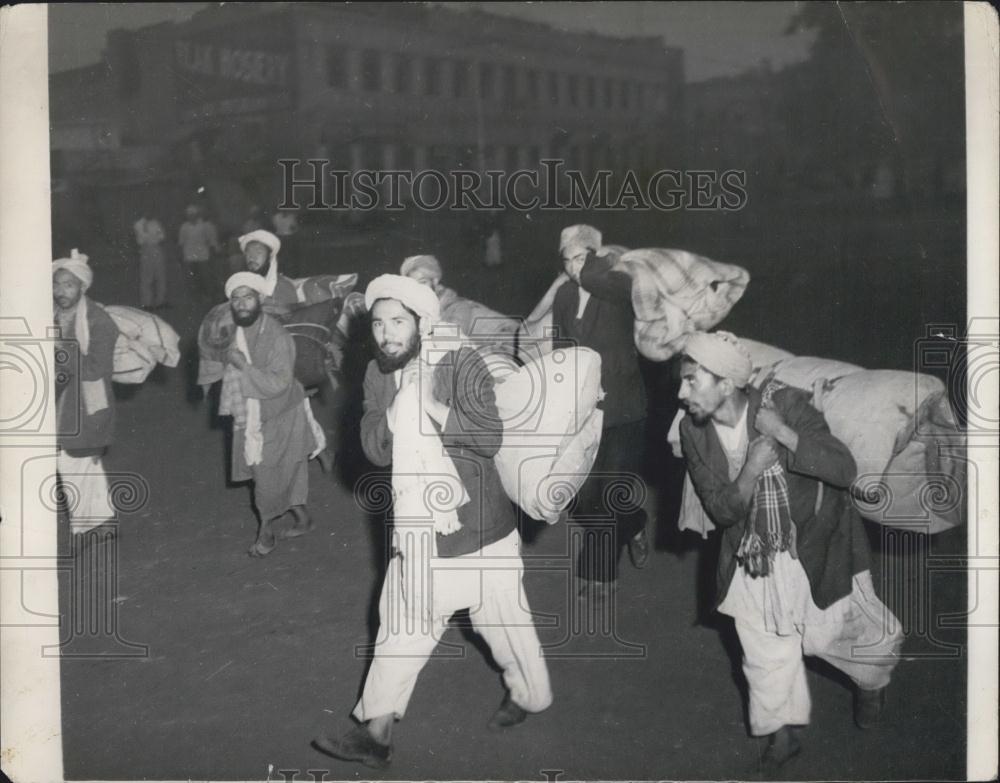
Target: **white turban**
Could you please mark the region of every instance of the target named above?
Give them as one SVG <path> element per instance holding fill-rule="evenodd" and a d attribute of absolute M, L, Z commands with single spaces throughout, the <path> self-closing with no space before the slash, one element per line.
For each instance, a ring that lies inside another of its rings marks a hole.
<path fill-rule="evenodd" d="M 392 274 L 383 274 L 372 281 L 368 286 L 365 293 L 365 306 L 370 311 L 377 300 L 385 298 L 397 300 L 421 317 L 428 319 L 431 326 L 440 320 L 440 306 L 437 294 L 429 287 L 411 278 Z"/>
<path fill-rule="evenodd" d="M 239 237 L 238 241 L 241 251 L 245 252 L 247 245 L 251 242 L 259 242 L 270 249 L 269 269 L 265 277 L 265 289 L 261 292 L 266 296 L 272 296 L 277 283 L 278 269 L 278 262 L 277 258 L 281 245 L 281 240 L 274 234 L 263 229 L 250 232 Z"/>
<path fill-rule="evenodd" d="M 62 268 L 74 275 L 82 283 L 82 291 L 86 292 L 92 284 L 93 280 L 93 272 L 88 264 L 89 258 L 74 248 L 71 252 L 70 257 L 58 259 L 52 262 L 52 271 L 53 275 Z"/>
<path fill-rule="evenodd" d="M 602 245 L 602 233 L 592 226 L 582 224 L 578 224 L 563 229 L 560 238 L 560 253 L 569 247 L 582 247 L 595 250 L 599 249 Z"/>
<path fill-rule="evenodd" d="M 746 386 L 752 374 L 752 361 L 748 352 L 736 336 L 728 332 L 718 331 L 713 333 L 695 332 L 690 334 L 685 342 L 684 353 L 705 369 L 721 377 L 731 379 L 738 388 Z"/>
<path fill-rule="evenodd" d="M 248 287 L 262 295 L 267 295 L 265 278 L 258 274 L 247 271 L 242 271 L 234 274 L 225 282 L 225 294 L 227 298 L 231 297 L 233 292 L 238 288 L 243 287 Z"/>
<path fill-rule="evenodd" d="M 432 255 L 417 255 L 406 258 L 403 262 L 400 269 L 400 275 L 408 278 L 413 271 L 420 269 L 427 270 L 439 282 L 443 275 L 441 266 L 438 260 Z"/>

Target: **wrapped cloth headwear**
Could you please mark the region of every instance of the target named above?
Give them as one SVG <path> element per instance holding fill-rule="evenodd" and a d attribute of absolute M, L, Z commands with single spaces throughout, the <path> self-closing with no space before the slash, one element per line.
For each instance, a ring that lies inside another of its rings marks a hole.
<path fill-rule="evenodd" d="M 267 283 L 265 278 L 258 274 L 247 271 L 244 271 L 233 274 L 226 282 L 225 287 L 225 294 L 227 298 L 231 297 L 233 292 L 238 288 L 243 287 L 248 287 L 262 295 L 267 296 Z"/>
<path fill-rule="evenodd" d="M 403 262 L 400 269 L 400 276 L 409 277 L 412 272 L 422 269 L 427 271 L 434 277 L 436 281 L 440 281 L 443 275 L 442 269 L 438 260 L 432 255 L 417 255 L 406 258 Z"/>
<path fill-rule="evenodd" d="M 440 321 L 440 304 L 437 294 L 429 287 L 411 278 L 392 274 L 384 274 L 374 279 L 368 286 L 365 293 L 365 306 L 369 311 L 377 300 L 385 298 L 397 300 L 421 317 L 428 320 L 430 326 Z"/>
<path fill-rule="evenodd" d="M 52 275 L 61 270 L 65 270 L 77 278 L 81 283 L 81 290 L 84 295 L 93 283 L 93 272 L 88 263 L 89 258 L 74 248 L 68 258 L 55 259 L 52 263 Z M 89 334 L 87 296 L 81 295 L 74 316 L 74 332 L 81 355 L 86 356 L 89 352 Z"/>
<path fill-rule="evenodd" d="M 591 226 L 583 224 L 578 224 L 563 229 L 560 236 L 560 253 L 569 247 L 581 247 L 594 250 L 598 250 L 602 245 L 602 236 L 600 231 Z"/>
<path fill-rule="evenodd" d="M 752 361 L 748 352 L 736 336 L 728 332 L 718 331 L 713 333 L 701 332 L 691 333 L 685 343 L 684 352 L 705 369 L 721 377 L 731 379 L 738 388 L 745 387 L 749 381 L 752 373 Z"/>
<path fill-rule="evenodd" d="M 245 252 L 247 245 L 251 242 L 258 242 L 266 246 L 270 251 L 269 267 L 267 274 L 263 277 L 267 289 L 260 291 L 266 296 L 272 296 L 277 283 L 278 269 L 278 262 L 277 258 L 281 245 L 281 240 L 274 234 L 263 229 L 250 232 L 239 237 L 238 241 L 241 251 Z"/>

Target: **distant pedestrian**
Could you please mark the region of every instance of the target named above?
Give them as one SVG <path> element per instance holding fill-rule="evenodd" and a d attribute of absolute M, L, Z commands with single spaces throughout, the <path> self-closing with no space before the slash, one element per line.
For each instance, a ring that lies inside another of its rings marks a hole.
<path fill-rule="evenodd" d="M 282 255 L 284 270 L 288 277 L 293 278 L 299 277 L 301 273 L 301 263 L 298 232 L 299 228 L 297 213 L 291 210 L 279 210 L 271 217 L 275 235 L 279 238 L 282 246 Z"/>
<path fill-rule="evenodd" d="M 133 226 L 139 253 L 139 272 L 140 306 L 145 309 L 157 309 L 167 306 L 166 266 L 163 245 L 166 237 L 162 226 L 159 221 L 143 213 Z"/>
<path fill-rule="evenodd" d="M 204 218 L 200 208 L 194 204 L 186 208 L 186 219 L 180 228 L 178 240 L 186 275 L 208 299 L 215 298 L 215 288 L 213 284 L 212 260 L 213 256 L 222 250 L 214 224 Z"/>

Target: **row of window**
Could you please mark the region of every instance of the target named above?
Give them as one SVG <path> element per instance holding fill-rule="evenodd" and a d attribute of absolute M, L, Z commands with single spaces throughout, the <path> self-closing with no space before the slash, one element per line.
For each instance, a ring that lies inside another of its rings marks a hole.
<path fill-rule="evenodd" d="M 390 54 L 372 49 L 358 51 L 359 85 L 362 91 L 449 97 L 459 99 L 477 97 L 511 106 L 520 98 L 533 105 L 544 103 L 578 108 L 637 111 L 653 109 L 657 101 L 656 86 L 623 79 L 546 71 L 530 68 L 524 69 L 522 85 L 518 84 L 519 70 L 516 66 L 424 56 L 417 58 L 403 54 Z M 351 83 L 351 50 L 343 45 L 330 45 L 326 52 L 326 77 L 328 86 L 347 90 Z"/>

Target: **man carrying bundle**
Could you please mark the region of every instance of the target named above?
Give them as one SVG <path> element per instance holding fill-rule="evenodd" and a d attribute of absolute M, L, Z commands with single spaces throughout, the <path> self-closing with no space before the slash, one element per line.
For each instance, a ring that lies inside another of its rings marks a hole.
<path fill-rule="evenodd" d="M 379 640 L 354 717 L 363 724 L 338 737 L 320 736 L 314 746 L 332 756 L 378 768 L 389 764 L 393 723 L 404 715 L 418 676 L 434 650 L 453 612 L 468 608 L 474 629 L 487 641 L 509 691 L 488 725 L 497 731 L 522 723 L 529 712 L 544 711 L 553 700 L 546 665 L 522 588 L 521 543 L 513 510 L 493 462 L 503 438 L 503 424 L 498 415 L 492 378 L 482 358 L 456 336 L 445 340 L 431 330 L 439 318 L 439 300 L 430 288 L 403 276 L 383 275 L 372 282 L 365 293 L 377 354 L 365 372 L 362 444 L 367 457 L 378 466 L 392 465 L 393 511 L 393 551 L 381 593 Z"/>
<path fill-rule="evenodd" d="M 646 394 L 633 337 L 634 317 L 631 300 L 631 278 L 622 272 L 612 271 L 610 261 L 596 255 L 602 244 L 601 233 L 591 226 L 575 225 L 561 231 L 560 250 L 565 272 L 562 284 L 555 291 L 553 305 L 554 348 L 576 346 L 588 347 L 600 354 L 604 418 L 600 445 L 591 474 L 580 488 L 572 519 L 586 528 L 577 573 L 584 581 L 579 597 L 595 601 L 609 600 L 617 584 L 618 562 L 626 543 L 635 567 L 645 567 L 649 551 L 645 510 L 635 502 L 642 493 L 633 489 L 618 494 L 608 490 L 617 482 L 638 482 L 645 442 Z M 626 498 L 622 508 L 607 508 L 609 494 Z M 614 523 L 611 536 L 596 527 L 608 525 L 609 519 Z"/>
<path fill-rule="evenodd" d="M 748 385 L 752 369 L 749 354 L 731 333 L 695 333 L 688 337 L 681 361 L 680 400 L 690 413 L 680 423 L 680 439 L 692 482 L 712 522 L 723 530 L 718 568 L 718 611 L 733 617 L 744 653 L 744 670 L 749 688 L 749 723 L 753 736 L 771 736 L 763 761 L 765 771 L 773 771 L 801 750 L 796 727 L 810 723 L 810 701 L 802 654 L 818 655 L 847 674 L 855 684 L 855 722 L 863 729 L 877 724 L 902 639 L 898 621 L 876 596 L 870 572 L 868 542 L 847 490 L 856 477 L 856 465 L 847 447 L 831 434 L 821 414 L 811 406 L 806 392 L 772 383 L 760 391 Z"/>
<path fill-rule="evenodd" d="M 71 533 L 81 534 L 114 520 L 114 511 L 109 502 L 109 486 L 102 462 L 103 454 L 114 439 L 115 419 L 115 400 L 111 384 L 114 352 L 119 330 L 104 309 L 85 294 L 93 282 L 93 273 L 86 256 L 74 249 L 69 257 L 52 261 L 52 271 L 55 324 L 60 330 L 60 339 L 55 356 L 58 447 L 57 468 L 61 482 L 73 488 L 64 490 L 67 501 Z"/>
<path fill-rule="evenodd" d="M 293 339 L 278 321 L 262 311 L 261 302 L 266 290 L 263 277 L 249 272 L 239 272 L 228 279 L 225 290 L 237 328 L 234 343 L 228 354 L 220 396 L 220 414 L 233 416 L 232 477 L 233 482 L 253 480 L 255 504 L 260 518 L 257 539 L 247 552 L 253 557 L 263 557 L 276 547 L 275 525 L 289 510 L 294 518 L 294 525 L 280 534 L 284 538 L 300 536 L 314 527 L 306 508 L 308 492 L 308 457 L 325 446 L 322 431 L 315 426 L 301 385 L 294 377 L 295 348 Z"/>

